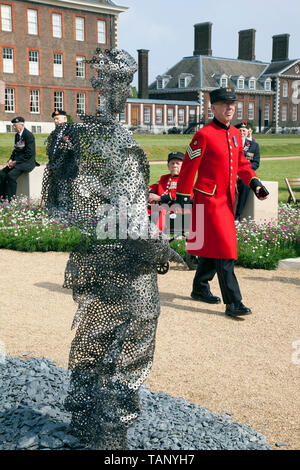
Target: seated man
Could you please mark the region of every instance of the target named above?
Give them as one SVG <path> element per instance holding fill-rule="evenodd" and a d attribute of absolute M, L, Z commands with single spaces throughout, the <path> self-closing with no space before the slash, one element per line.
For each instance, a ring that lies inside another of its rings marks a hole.
<path fill-rule="evenodd" d="M 166 225 L 166 209 L 159 205 L 164 204 L 172 205 L 175 202 L 176 196 L 177 181 L 181 168 L 184 157 L 184 154 L 180 152 L 175 152 L 168 155 L 168 168 L 170 173 L 161 176 L 159 181 L 149 187 L 149 196 L 148 203 L 151 205 L 148 210 L 149 215 L 152 215 L 152 220 L 154 219 L 153 214 L 157 211 L 158 219 L 157 225 L 160 230 L 164 232 Z"/>
<path fill-rule="evenodd" d="M 17 178 L 24 172 L 31 172 L 35 167 L 40 165 L 35 160 L 36 149 L 35 148 L 35 139 L 32 133 L 27 129 L 24 126 L 25 121 L 23 117 L 16 117 L 11 121 L 16 132 L 15 139 L 14 149 L 6 166 L 0 172 L 0 196 L 10 201 L 16 194 L 17 188 Z"/>
<path fill-rule="evenodd" d="M 250 161 L 251 165 L 251 169 L 255 171 L 258 169 L 260 162 L 260 152 L 258 143 L 254 139 L 250 140 L 248 137 L 249 127 L 245 121 L 235 126 L 235 127 L 240 130 L 243 142 L 244 156 Z M 235 214 L 235 220 L 237 224 L 240 220 L 240 218 L 247 200 L 249 192 L 249 188 L 242 180 L 238 178 L 237 185 L 238 195 L 237 200 L 237 204 Z"/>

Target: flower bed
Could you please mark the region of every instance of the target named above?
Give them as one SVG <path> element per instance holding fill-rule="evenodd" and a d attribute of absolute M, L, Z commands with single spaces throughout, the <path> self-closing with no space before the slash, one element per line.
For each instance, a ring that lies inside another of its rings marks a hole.
<path fill-rule="evenodd" d="M 4 200 L 0 206 L 0 248 L 24 251 L 71 251 L 83 239 L 79 230 L 68 227 L 54 219 L 49 220 L 46 211 L 37 200 L 32 200 L 25 197 L 15 199 L 9 204 Z M 280 259 L 300 256 L 299 233 L 299 208 L 286 204 L 279 204 L 278 223 L 256 224 L 252 219 L 244 220 L 237 226 L 238 258 L 235 264 L 248 268 L 275 269 Z M 181 256 L 185 257 L 186 239 L 173 240 L 171 245 Z"/>
<path fill-rule="evenodd" d="M 238 257 L 236 264 L 248 268 L 276 269 L 280 259 L 289 258 L 300 256 L 299 238 L 299 208 L 286 204 L 280 204 L 278 214 L 278 223 L 267 223 L 258 225 L 250 218 L 241 222 L 237 227 Z"/>
<path fill-rule="evenodd" d="M 236 264 L 246 268 L 267 269 L 275 269 L 278 265 L 279 259 L 291 258 L 300 256 L 300 249 L 299 240 L 300 236 L 299 225 L 299 209 L 294 206 L 286 204 L 279 204 L 278 223 L 274 223 L 256 224 L 252 218 L 244 219 L 237 227 L 237 239 L 238 257 Z M 171 242 L 171 247 L 182 255 L 184 250 L 185 240 L 181 239 Z"/>
<path fill-rule="evenodd" d="M 45 210 L 40 204 L 39 200 L 31 200 L 26 197 L 16 198 L 9 204 L 4 200 L 0 205 L 0 248 L 12 249 L 22 251 L 69 251 L 81 241 L 81 233 L 76 229 L 67 227 L 55 220 L 49 220 Z"/>

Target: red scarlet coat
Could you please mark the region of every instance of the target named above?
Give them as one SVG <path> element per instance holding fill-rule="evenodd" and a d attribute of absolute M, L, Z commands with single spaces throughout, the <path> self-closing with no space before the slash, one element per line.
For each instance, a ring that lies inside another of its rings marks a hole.
<path fill-rule="evenodd" d="M 244 157 L 241 132 L 232 126 L 228 128 L 214 119 L 195 134 L 186 152 L 177 185 L 177 195 L 191 195 L 194 186 L 194 200 L 191 227 L 187 247 L 189 253 L 204 257 L 226 259 L 237 259 L 237 244 L 234 212 L 235 200 L 235 187 L 238 175 L 247 186 L 253 178 L 257 177 L 255 172 L 251 168 L 250 162 Z M 198 222 L 196 209 L 197 205 L 203 205 L 204 211 L 203 218 Z M 197 179 L 195 183 L 195 176 L 198 171 Z M 203 246 L 201 241 L 203 237 Z"/>
<path fill-rule="evenodd" d="M 171 174 L 161 175 L 159 182 L 149 186 L 150 192 L 154 193 L 160 196 L 164 196 L 169 195 L 170 201 L 174 200 L 175 203 L 176 195 L 176 190 L 177 186 L 178 176 L 171 176 Z M 164 231 L 166 226 L 166 208 L 157 204 L 153 204 L 148 207 L 148 214 L 150 215 L 152 210 L 160 212 L 157 224 L 158 228 L 162 231 Z M 164 204 L 164 201 L 161 202 Z"/>
<path fill-rule="evenodd" d="M 159 182 L 155 184 L 151 185 L 149 188 L 152 192 L 160 196 L 163 195 L 169 194 L 171 200 L 175 200 L 176 198 L 176 190 L 177 186 L 178 176 L 173 176 L 172 178 L 171 174 L 161 175 Z"/>

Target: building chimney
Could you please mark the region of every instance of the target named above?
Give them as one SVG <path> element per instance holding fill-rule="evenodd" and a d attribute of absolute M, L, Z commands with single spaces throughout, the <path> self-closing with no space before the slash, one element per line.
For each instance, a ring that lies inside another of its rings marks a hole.
<path fill-rule="evenodd" d="M 273 38 L 272 58 L 272 62 L 288 60 L 289 50 L 289 40 L 290 34 L 282 34 L 280 35 L 274 35 Z"/>
<path fill-rule="evenodd" d="M 144 99 L 148 99 L 149 95 L 148 88 L 148 54 L 149 50 L 141 49 L 139 50 L 138 51 L 138 97 Z"/>
<path fill-rule="evenodd" d="M 239 31 L 239 42 L 238 59 L 245 60 L 254 61 L 255 59 L 255 36 L 256 30 L 254 29 L 247 29 L 249 30 L 245 30 Z"/>
<path fill-rule="evenodd" d="M 194 24 L 194 45 L 195 49 L 193 55 L 205 55 L 210 56 L 212 55 L 211 42 L 212 22 L 207 22 L 205 23 Z"/>

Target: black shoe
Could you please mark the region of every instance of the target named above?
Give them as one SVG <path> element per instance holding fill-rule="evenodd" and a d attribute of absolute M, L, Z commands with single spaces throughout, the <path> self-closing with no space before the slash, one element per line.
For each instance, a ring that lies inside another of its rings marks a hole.
<path fill-rule="evenodd" d="M 193 292 L 192 291 L 191 296 L 194 300 L 201 301 L 212 304 L 217 304 L 221 302 L 221 300 L 219 297 L 215 296 L 214 297 L 210 291 L 207 292 L 197 292 L 199 293 Z"/>
<path fill-rule="evenodd" d="M 234 317 L 239 316 L 248 315 L 252 313 L 250 309 L 247 307 L 240 301 L 241 302 L 236 302 L 229 304 L 226 305 L 226 309 L 225 314 Z"/>

